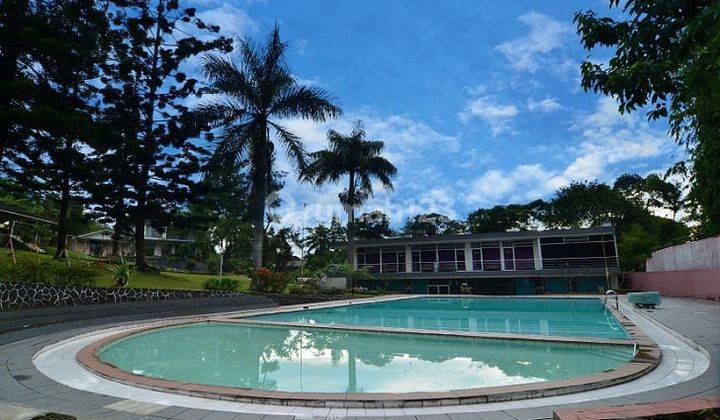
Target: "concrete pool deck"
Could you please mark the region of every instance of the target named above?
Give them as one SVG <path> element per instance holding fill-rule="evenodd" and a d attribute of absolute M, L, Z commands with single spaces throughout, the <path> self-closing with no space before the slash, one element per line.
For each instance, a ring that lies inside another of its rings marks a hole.
<path fill-rule="evenodd" d="M 630 308 L 624 307 L 639 326 L 661 345 L 664 359 L 655 371 L 635 381 L 614 387 L 563 396 L 520 401 L 448 407 L 428 407 L 409 409 L 370 409 L 283 407 L 215 401 L 155 392 L 128 387 L 127 393 L 113 397 L 96 393 L 108 391 L 101 378 L 76 377 L 73 386 L 83 386 L 96 392 L 89 392 L 62 385 L 44 376 L 32 363 L 34 353 L 52 343 L 92 330 L 81 322 L 72 325 L 58 324 L 33 334 L 29 331 L 0 335 L 0 354 L 0 363 L 6 363 L 0 378 L 0 405 L 9 413 L 10 408 L 18 406 L 76 414 L 82 417 L 111 418 L 235 418 L 258 419 L 268 415 L 284 418 L 318 416 L 412 416 L 423 418 L 474 418 L 481 412 L 486 418 L 552 418 L 552 409 L 561 406 L 602 406 L 680 398 L 685 396 L 717 394 L 719 381 L 717 360 L 720 352 L 720 341 L 716 327 L 720 322 L 720 304 L 682 299 L 666 299 L 658 310 L 650 311 L 654 318 L 664 322 L 687 338 L 680 337 L 658 326 Z M 694 347 L 696 341 L 711 356 L 709 369 L 704 355 L 687 346 L 688 339 Z M 693 378 L 689 381 L 677 382 L 686 378 Z M 111 325 L 121 321 L 112 320 Z M 29 338 L 17 340 L 24 335 Z M 0 408 L 1 418 L 4 411 Z"/>

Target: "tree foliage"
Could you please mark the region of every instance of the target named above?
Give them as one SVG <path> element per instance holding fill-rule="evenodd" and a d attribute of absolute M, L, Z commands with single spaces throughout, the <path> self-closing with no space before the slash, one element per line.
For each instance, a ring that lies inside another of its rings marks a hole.
<path fill-rule="evenodd" d="M 190 140 L 200 133 L 185 102 L 186 98 L 202 94 L 197 80 L 186 75 L 184 68 L 191 58 L 212 51 L 231 51 L 231 40 L 217 35 L 219 27 L 207 24 L 198 17 L 194 8 L 182 8 L 178 0 L 135 0 L 113 10 L 113 22 L 116 28 L 111 57 L 105 64 L 102 91 L 104 103 L 120 118 L 108 118 L 117 131 L 114 148 L 101 149 L 106 160 L 117 159 L 123 165 L 108 165 L 107 170 L 121 169 L 122 177 L 109 174 L 107 187 L 102 194 L 103 199 L 108 199 L 116 217 L 124 211 L 111 205 L 113 200 L 119 206 L 130 201 L 129 218 L 133 221 L 135 237 L 136 263 L 139 269 L 146 269 L 144 228 L 147 223 L 163 224 L 176 205 L 188 199 L 193 175 L 199 168 L 198 154 L 203 152 Z"/>
<path fill-rule="evenodd" d="M 337 245 L 346 241 L 346 229 L 341 223 L 338 217 L 334 215 L 329 226 L 321 223 L 313 227 L 306 228 L 306 232 L 302 239 L 302 245 L 306 253 L 306 267 L 311 271 L 318 270 L 329 265 L 338 264 L 342 263 L 345 256 L 343 252 L 339 250 Z"/>
<path fill-rule="evenodd" d="M 301 173 L 305 168 L 305 150 L 300 138 L 281 124 L 280 120 L 293 117 L 321 121 L 337 116 L 341 112 L 324 90 L 313 87 L 299 86 L 285 60 L 286 44 L 280 40 L 279 30 L 276 26 L 264 44 L 257 44 L 249 39 L 242 40 L 234 59 L 216 55 L 207 55 L 203 67 L 203 73 L 210 83 L 213 92 L 219 95 L 218 99 L 202 105 L 198 111 L 197 121 L 220 129 L 220 136 L 213 156 L 214 164 L 234 168 L 242 161 L 248 161 L 251 187 L 251 206 L 253 230 L 252 259 L 256 269 L 262 268 L 266 201 L 272 176 L 277 143 Z"/>
<path fill-rule="evenodd" d="M 525 205 L 521 204 L 498 205 L 488 209 L 480 208 L 472 212 L 468 215 L 466 224 L 469 230 L 473 233 L 498 232 L 510 230 L 527 230 L 537 226 L 538 219 L 542 218 L 542 214 L 546 209 L 546 203 L 540 199 Z"/>
<path fill-rule="evenodd" d="M 444 215 L 436 213 L 428 213 L 415 216 L 407 219 L 402 229 L 402 233 L 406 235 L 417 236 L 430 236 L 450 234 L 456 234 L 465 231 L 465 227 L 463 222 L 454 220 Z"/>
<path fill-rule="evenodd" d="M 574 17 L 584 48 L 591 51 L 597 48 L 614 48 L 614 54 L 607 64 L 600 64 L 590 58 L 582 64 L 582 85 L 585 89 L 603 93 L 619 100 L 619 112 L 631 112 L 648 108 L 647 114 L 650 119 L 667 118 L 670 124 L 670 134 L 681 144 L 688 148 L 691 159 L 690 166 L 681 162 L 675 170 L 689 174 L 691 190 L 687 199 L 697 207 L 696 215 L 700 223 L 700 235 L 712 235 L 720 232 L 720 128 L 720 2 L 713 0 L 684 0 L 660 2 L 648 0 L 610 0 L 610 7 L 623 7 L 622 19 L 602 17 L 593 11 L 578 12 Z"/>
<path fill-rule="evenodd" d="M 7 159 L 6 173 L 37 194 L 50 196 L 59 201 L 57 216 L 58 228 L 55 258 L 65 258 L 68 233 L 68 213 L 73 199 L 77 199 L 83 183 L 90 178 L 83 150 L 97 135 L 95 122 L 98 106 L 94 98 L 98 89 L 90 82 L 100 74 L 100 65 L 107 55 L 109 24 L 106 14 L 106 5 L 90 0 L 67 1 L 19 2 L 2 3 L 3 15 L 17 13 L 24 22 L 14 22 L 19 16 L 5 16 L 3 28 L 6 32 L 15 24 L 21 25 L 31 39 L 12 44 L 18 34 L 6 34 L 8 43 L 2 46 L 7 74 L 3 84 L 9 94 L 2 94 L 7 109 L 1 111 L 0 121 L 4 121 L 1 144 L 10 141 L 14 147 L 4 155 Z M 13 89 L 24 85 L 28 90 L 21 95 Z"/>
<path fill-rule="evenodd" d="M 355 220 L 355 235 L 361 239 L 375 239 L 394 236 L 398 234 L 390 226 L 390 219 L 386 214 L 378 210 L 367 213 L 364 213 Z"/>
<path fill-rule="evenodd" d="M 347 222 L 347 260 L 352 262 L 353 244 L 356 236 L 354 210 L 367 198 L 373 195 L 372 179 L 378 179 L 385 189 L 393 189 L 392 178 L 398 171 L 393 164 L 381 155 L 385 144 L 381 141 L 367 140 L 365 131 L 361 121 L 357 121 L 350 135 L 344 135 L 334 130 L 328 131 L 329 148 L 311 154 L 311 161 L 304 174 L 305 179 L 312 181 L 317 186 L 327 183 L 337 183 L 342 177 L 348 176 L 348 188 L 339 195 L 340 201 L 344 205 L 348 215 Z"/>

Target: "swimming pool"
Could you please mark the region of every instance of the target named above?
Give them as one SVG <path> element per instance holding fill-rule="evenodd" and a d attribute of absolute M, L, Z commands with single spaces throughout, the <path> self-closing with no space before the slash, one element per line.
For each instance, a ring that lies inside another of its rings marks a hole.
<path fill-rule="evenodd" d="M 269 314 L 248 317 L 254 320 L 308 324 L 347 325 L 420 329 L 552 336 L 593 337 L 619 339 L 628 339 L 629 335 L 610 311 L 606 309 L 600 299 L 576 298 L 504 298 L 482 297 L 419 297 L 404 299 Z"/>
<path fill-rule="evenodd" d="M 582 343 L 536 342 L 529 341 L 440 336 L 423 334 L 385 333 L 283 326 L 272 326 L 211 322 L 205 322 L 150 330 L 127 336 L 102 346 L 96 356 L 102 361 L 132 374 L 181 382 L 274 391 L 356 393 L 389 392 L 430 392 L 534 383 L 594 374 L 612 369 L 634 358 L 632 346 Z"/>

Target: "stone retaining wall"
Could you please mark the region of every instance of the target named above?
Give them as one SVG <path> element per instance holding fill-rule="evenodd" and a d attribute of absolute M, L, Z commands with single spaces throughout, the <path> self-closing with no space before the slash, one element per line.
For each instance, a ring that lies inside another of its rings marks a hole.
<path fill-rule="evenodd" d="M 168 290 L 129 288 L 111 288 L 80 286 L 64 286 L 30 283 L 6 283 L 0 282 L 0 310 L 20 309 L 59 306 L 75 306 L 80 305 L 125 302 L 194 299 L 217 297 L 230 298 L 249 295 L 241 292 L 210 291 L 200 290 Z M 264 296 L 282 305 L 310 303 L 342 299 L 347 298 L 342 295 L 300 296 L 277 294 L 268 294 Z"/>
<path fill-rule="evenodd" d="M 69 306 L 104 303 L 169 300 L 216 297 L 234 297 L 244 296 L 246 293 L 196 290 L 166 290 L 131 288 L 110 288 L 79 286 L 65 286 L 29 283 L 0 283 L 0 310 L 32 308 L 54 306 Z"/>

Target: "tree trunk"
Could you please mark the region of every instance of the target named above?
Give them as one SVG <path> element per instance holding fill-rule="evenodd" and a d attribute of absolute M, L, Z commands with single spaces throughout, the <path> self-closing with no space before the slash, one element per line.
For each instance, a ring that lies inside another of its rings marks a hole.
<path fill-rule="evenodd" d="M 65 173 L 62 180 L 59 212 L 58 217 L 58 227 L 55 256 L 52 258 L 57 259 L 64 259 L 68 257 L 67 250 L 68 222 L 67 218 L 70 199 L 70 185 L 69 174 Z"/>
<path fill-rule="evenodd" d="M 150 271 L 150 266 L 147 262 L 145 255 L 145 233 L 146 217 L 145 212 L 147 201 L 148 179 L 149 174 L 147 166 L 143 165 L 141 169 L 139 181 L 137 185 L 137 203 L 134 216 L 134 234 L 135 256 L 135 266 L 138 271 Z"/>
<path fill-rule="evenodd" d="M 253 219 L 253 235 L 251 251 L 251 258 L 253 262 L 253 268 L 257 270 L 263 267 L 263 245 L 265 233 L 263 222 L 265 209 L 264 200 L 261 200 L 261 203 L 257 204 L 258 208 L 255 212 Z"/>
<path fill-rule="evenodd" d="M 119 221 L 120 220 L 116 220 L 113 228 L 112 247 L 112 257 L 121 257 L 121 246 L 120 239 L 121 241 L 122 228 Z"/>
<path fill-rule="evenodd" d="M 253 227 L 253 237 L 251 249 L 251 259 L 253 262 L 253 268 L 257 270 L 263 267 L 263 246 L 265 234 L 265 228 L 264 224 L 267 186 L 269 181 L 269 172 L 270 158 L 267 143 L 269 139 L 267 136 L 267 130 L 265 130 L 266 135 L 262 149 L 256 152 L 259 157 L 254 163 L 253 186 L 253 215 L 252 219 Z"/>
<path fill-rule="evenodd" d="M 162 43 L 160 19 L 165 9 L 164 0 L 159 0 L 156 10 L 157 14 L 152 59 L 150 69 L 149 88 L 145 112 L 145 122 L 143 143 L 145 148 L 140 174 L 135 222 L 135 261 L 136 269 L 143 271 L 150 271 L 150 266 L 145 259 L 145 229 L 147 196 L 149 184 L 149 168 L 154 162 L 156 156 L 154 130 L 155 126 L 154 115 L 155 106 L 157 99 L 157 87 L 162 85 L 158 71 L 160 56 L 160 47 Z"/>
<path fill-rule="evenodd" d="M 348 215 L 347 226 L 347 257 L 348 263 L 354 266 L 354 234 L 355 228 L 354 217 L 355 195 L 355 175 L 353 171 L 349 175 L 349 185 L 347 198 L 346 209 Z"/>
<path fill-rule="evenodd" d="M 146 260 L 145 255 L 145 237 L 144 233 L 145 227 L 145 221 L 143 217 L 137 217 L 135 221 L 135 231 L 134 235 L 135 249 L 135 265 L 137 270 L 144 271 L 148 271 L 150 267 Z"/>

